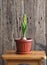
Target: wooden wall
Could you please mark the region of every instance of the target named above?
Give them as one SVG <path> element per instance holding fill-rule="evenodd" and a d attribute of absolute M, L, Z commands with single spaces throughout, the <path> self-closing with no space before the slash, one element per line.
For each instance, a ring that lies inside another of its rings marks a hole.
<path fill-rule="evenodd" d="M 45 2 L 47 1 L 41 0 L 41 3 L 40 0 L 37 0 L 36 4 L 37 2 L 36 9 L 35 22 L 35 29 L 36 27 L 35 32 L 35 41 L 37 45 L 37 42 L 40 46 L 43 45 L 45 46 L 46 44 L 46 39 L 45 34 L 46 34 L 45 21 Z M 44 48 L 44 47 L 43 46 L 43 48 Z"/>
<path fill-rule="evenodd" d="M 45 19 L 45 2 L 47 1 L 43 0 L 2 0 L 1 16 L 0 27 L 0 55 L 7 50 L 13 49 L 17 49 L 16 48 L 14 40 L 16 38 L 21 37 L 21 27 L 22 17 L 23 13 L 26 13 L 27 17 L 27 32 L 26 37 L 29 37 L 33 39 L 33 43 L 32 41 L 33 45 L 32 49 L 39 50 L 45 50 L 46 44 L 46 35 L 45 37 L 46 33 L 46 28 L 45 24 L 46 26 Z"/>
<path fill-rule="evenodd" d="M 46 55 L 47 53 L 47 0 L 46 1 L 45 6 L 46 4 L 45 9 L 45 23 L 46 33 L 45 37 L 46 35 Z"/>
<path fill-rule="evenodd" d="M 3 0 L 2 13 L 2 42 L 3 46 L 4 50 L 3 48 L 4 51 L 10 49 L 14 48 L 15 44 L 14 42 L 14 38 L 19 37 L 21 37 L 21 28 L 22 16 L 24 12 L 27 14 L 27 35 L 26 36 L 34 39 L 35 27 L 34 14 L 34 1 L 32 0 L 28 0 L 30 1 L 26 0 L 25 1 L 23 0 Z M 22 9 L 23 9 L 23 10 L 22 11 Z M 33 31 L 33 29 L 34 29 L 34 30 Z"/>

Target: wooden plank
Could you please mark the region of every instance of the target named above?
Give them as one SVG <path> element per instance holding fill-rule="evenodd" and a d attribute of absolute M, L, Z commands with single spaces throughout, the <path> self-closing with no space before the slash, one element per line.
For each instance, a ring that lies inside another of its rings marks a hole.
<path fill-rule="evenodd" d="M 36 6 L 35 13 L 37 14 L 35 15 L 35 43 L 37 43 L 38 44 L 38 49 L 37 46 L 35 48 L 39 50 L 40 49 L 40 50 L 43 50 L 44 47 L 46 46 L 46 37 L 45 37 L 45 34 L 46 32 L 45 32 L 45 1 L 44 0 L 41 0 L 41 1 L 40 0 L 36 0 L 36 5 L 35 6 Z M 40 47 L 40 45 L 39 44 L 43 45 Z M 37 45 L 35 44 L 35 45 Z M 42 46 L 44 46 L 42 47 Z M 41 49 L 40 48 L 41 48 Z"/>
<path fill-rule="evenodd" d="M 11 9 L 12 1 L 10 0 L 3 0 L 3 6 L 2 10 L 3 8 L 2 13 L 2 20 L 3 18 L 2 23 L 2 39 L 3 47 L 3 51 L 7 50 L 12 49 L 12 30 L 13 26 L 12 17 L 12 13 Z"/>
<path fill-rule="evenodd" d="M 46 45 L 45 40 L 45 1 L 41 0 L 42 1 L 38 0 L 37 3 L 37 4 L 36 17 L 35 25 L 36 27 L 35 38 L 37 43 L 41 43 L 45 45 Z"/>
<path fill-rule="evenodd" d="M 14 40 L 16 38 L 21 38 L 21 25 L 23 12 L 22 9 L 24 6 L 22 4 L 23 1 L 21 0 L 15 0 L 14 3 L 14 10 L 13 14 L 14 18 L 13 16 L 14 20 L 14 31 L 13 36 Z M 15 43 L 13 44 L 14 46 L 15 48 Z"/>
<path fill-rule="evenodd" d="M 1 26 L 1 11 L 2 11 L 0 6 L 0 56 L 2 55 L 2 37 Z M 2 65 L 2 61 L 0 57 L 0 60 L 0 65 Z"/>
<path fill-rule="evenodd" d="M 0 55 L 2 51 L 2 44 L 1 44 L 1 31 L 0 31 Z M 0 30 L 1 30 L 1 22 L 0 22 Z M 1 20 L 0 20 L 1 21 Z"/>
<path fill-rule="evenodd" d="M 13 59 L 18 60 L 24 60 L 22 59 L 27 60 L 38 60 L 46 58 L 44 57 L 46 56 L 44 51 L 31 51 L 31 53 L 29 54 L 17 54 L 12 51 L 14 53 L 4 53 L 2 56 L 3 59 L 7 59 L 11 60 L 9 59 L 13 60 L 11 59 L 15 60 Z M 10 51 L 9 50 L 9 52 L 10 52 Z"/>
<path fill-rule="evenodd" d="M 2 34 L 2 38 L 3 48 L 4 52 L 5 50 L 14 49 L 15 49 L 16 44 L 14 43 L 14 39 L 17 37 L 21 37 L 21 29 L 22 15 L 23 12 L 22 9 L 23 8 L 22 3 L 24 1 L 20 0 L 3 0 L 3 4 L 2 13 L 2 20 L 3 18 L 2 23 L 2 32 L 3 30 Z"/>
<path fill-rule="evenodd" d="M 46 35 L 46 56 L 47 54 L 47 0 L 46 0 L 45 7 L 45 22 L 46 32 L 45 37 Z"/>
<path fill-rule="evenodd" d="M 15 61 L 17 62 L 13 61 L 6 61 L 6 65 L 38 65 L 38 61 Z"/>
<path fill-rule="evenodd" d="M 35 30 L 35 24 L 34 11 L 34 4 L 35 4 L 34 0 L 24 0 L 24 12 L 26 13 L 27 17 L 27 31 L 26 35 L 28 38 L 32 38 L 33 39 L 33 43 L 32 41 L 33 44 L 32 47 L 34 50 L 34 45 L 35 41 L 34 43 Z"/>
<path fill-rule="evenodd" d="M 16 0 L 15 3 L 16 3 L 15 6 L 15 13 L 14 11 L 15 19 L 15 25 L 14 29 L 15 27 L 14 34 L 14 38 L 17 37 L 21 37 L 21 27 L 22 17 L 22 13 L 23 15 L 22 8 L 25 6 L 22 6 L 22 0 Z M 15 14 L 16 12 L 16 16 Z"/>
<path fill-rule="evenodd" d="M 34 29 L 33 31 L 34 27 L 34 0 L 24 0 L 24 11 L 27 16 L 27 37 L 34 38 Z"/>

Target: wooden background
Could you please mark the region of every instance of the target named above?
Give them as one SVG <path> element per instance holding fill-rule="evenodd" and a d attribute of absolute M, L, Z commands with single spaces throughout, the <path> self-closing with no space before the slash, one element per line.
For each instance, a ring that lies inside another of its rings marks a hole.
<path fill-rule="evenodd" d="M 15 49 L 13 50 L 17 49 L 16 48 L 14 40 L 16 38 L 21 37 L 21 25 L 23 13 L 26 13 L 27 17 L 27 32 L 26 37 L 29 37 L 33 39 L 33 40 L 32 44 L 33 43 L 32 49 L 37 50 L 46 50 L 47 36 L 47 13 L 46 15 L 47 11 L 47 4 L 46 6 L 47 2 L 46 0 L 1 0 L 0 15 L 0 55 L 3 55 L 1 54 L 7 50 Z M 0 64 L 2 65 L 2 61 L 0 61 Z"/>

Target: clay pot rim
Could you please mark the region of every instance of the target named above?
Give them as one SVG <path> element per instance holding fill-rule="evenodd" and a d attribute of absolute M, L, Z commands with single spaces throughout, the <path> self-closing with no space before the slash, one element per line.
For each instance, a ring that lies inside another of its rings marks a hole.
<path fill-rule="evenodd" d="M 19 41 L 17 40 L 24 41 L 33 41 L 32 38 L 28 38 L 25 40 L 26 39 L 17 38 L 13 40 L 17 41 L 15 40 Z"/>

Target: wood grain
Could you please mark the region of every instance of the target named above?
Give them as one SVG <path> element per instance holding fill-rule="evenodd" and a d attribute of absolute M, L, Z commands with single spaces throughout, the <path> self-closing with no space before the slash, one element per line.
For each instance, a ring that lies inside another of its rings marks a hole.
<path fill-rule="evenodd" d="M 43 51 L 31 51 L 31 53 L 29 54 L 16 54 L 16 52 L 12 51 L 10 52 L 9 50 L 9 53 L 4 53 L 2 56 L 3 59 L 14 59 L 18 60 L 16 59 L 23 60 L 21 59 L 30 60 L 36 59 L 35 60 L 43 59 L 45 56 L 45 52 Z"/>
<path fill-rule="evenodd" d="M 43 51 L 31 51 L 31 53 L 29 54 L 16 54 L 16 52 L 12 50 L 10 51 L 8 53 L 8 51 L 2 55 L 2 59 L 6 61 L 6 65 L 13 65 L 24 64 L 35 65 L 33 64 L 38 65 L 42 65 L 42 58 L 43 60 L 45 56 L 45 52 Z"/>

